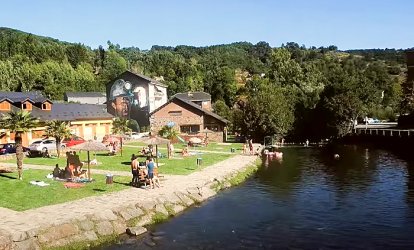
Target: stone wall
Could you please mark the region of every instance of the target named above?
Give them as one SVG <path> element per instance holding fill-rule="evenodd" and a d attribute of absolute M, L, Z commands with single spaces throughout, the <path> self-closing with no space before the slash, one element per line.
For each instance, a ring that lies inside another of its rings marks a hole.
<path fill-rule="evenodd" d="M 200 125 L 201 130 L 203 127 L 203 116 L 202 112 L 195 109 L 190 110 L 183 107 L 173 102 L 171 102 L 161 109 L 152 115 L 150 118 L 151 129 L 152 133 L 157 134 L 159 130 L 170 122 L 175 122 L 175 129 L 180 130 L 180 125 Z"/>
<path fill-rule="evenodd" d="M 38 249 L 67 246 L 77 244 L 81 247 L 87 247 L 89 243 L 96 242 L 105 237 L 114 236 L 127 232 L 136 232 L 143 233 L 147 230 L 141 227 L 152 223 L 153 219 L 161 214 L 167 216 L 174 216 L 196 203 L 200 203 L 215 195 L 217 190 L 237 184 L 232 179 L 244 172 L 251 171 L 252 164 L 244 167 L 226 176 L 215 178 L 199 185 L 186 188 L 186 191 L 172 193 L 168 195 L 161 195 L 151 200 L 140 201 L 135 204 L 123 205 L 111 209 L 103 210 L 98 209 L 91 213 L 67 220 L 63 219 L 59 221 L 55 221 L 46 226 L 40 226 L 34 230 L 22 230 L 11 233 L 0 230 L 0 249 Z"/>

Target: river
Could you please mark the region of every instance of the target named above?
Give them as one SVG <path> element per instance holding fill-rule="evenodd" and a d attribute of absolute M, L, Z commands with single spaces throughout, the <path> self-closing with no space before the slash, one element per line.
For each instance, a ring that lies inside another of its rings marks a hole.
<path fill-rule="evenodd" d="M 285 148 L 283 161 L 264 160 L 263 165 L 256 174 L 241 185 L 224 191 L 198 207 L 191 208 L 179 216 L 149 229 L 149 233 L 138 239 L 126 238 L 119 244 L 103 247 L 105 249 L 274 249 L 414 249 L 414 162 L 407 161 L 386 150 L 353 146 L 344 146 L 333 150 L 318 148 Z M 334 159 L 333 153 L 339 153 L 340 159 Z"/>

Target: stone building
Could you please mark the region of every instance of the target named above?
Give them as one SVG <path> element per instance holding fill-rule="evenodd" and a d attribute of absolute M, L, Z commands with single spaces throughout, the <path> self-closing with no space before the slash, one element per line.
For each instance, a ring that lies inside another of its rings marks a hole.
<path fill-rule="evenodd" d="M 191 93 L 180 93 L 175 95 L 165 104 L 152 112 L 150 116 L 151 132 L 155 134 L 163 127 L 167 125 L 172 126 L 179 131 L 181 135 L 193 137 L 194 136 L 203 138 L 207 135 L 205 131 L 208 131 L 208 137 L 210 141 L 215 141 L 220 142 L 225 141 L 227 120 L 212 112 L 211 109 L 211 98 L 209 94 L 201 92 L 197 94 Z"/>
<path fill-rule="evenodd" d="M 140 126 L 149 126 L 149 114 L 153 111 L 167 102 L 167 86 L 157 81 L 146 76 L 128 71 L 126 71 L 107 84 L 106 89 L 107 102 L 106 103 L 108 112 L 118 117 L 122 117 L 136 120 Z"/>
<path fill-rule="evenodd" d="M 38 118 L 42 122 L 40 126 L 31 130 L 27 133 L 23 134 L 22 139 L 23 146 L 29 145 L 33 140 L 42 138 L 44 133 L 45 128 L 44 124 L 48 121 L 53 120 L 67 121 L 73 134 L 82 137 L 87 140 L 96 137 L 100 140 L 107 134 L 111 133 L 113 115 L 107 113 L 105 105 L 66 103 L 55 103 L 45 97 L 39 92 L 0 92 L 0 116 L 11 111 L 25 110 L 30 112 L 32 116 Z M 0 143 L 14 142 L 14 134 L 0 127 Z"/>
<path fill-rule="evenodd" d="M 106 101 L 106 96 L 104 93 L 96 92 L 66 92 L 64 95 L 64 100 L 67 102 L 71 102 L 85 104 L 104 104 Z"/>

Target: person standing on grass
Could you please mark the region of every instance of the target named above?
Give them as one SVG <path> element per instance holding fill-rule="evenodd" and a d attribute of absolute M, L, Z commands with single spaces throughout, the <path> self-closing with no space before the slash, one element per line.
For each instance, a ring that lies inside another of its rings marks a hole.
<path fill-rule="evenodd" d="M 152 158 L 150 158 L 148 163 L 147 164 L 148 177 L 150 184 L 150 188 L 155 188 L 155 183 L 153 182 L 154 174 L 154 168 L 155 166 Z"/>
<path fill-rule="evenodd" d="M 254 153 L 253 149 L 254 151 L 252 139 L 250 139 L 249 141 L 248 139 L 249 146 L 250 154 L 254 154 Z"/>
<path fill-rule="evenodd" d="M 133 177 L 132 176 L 131 184 L 132 186 L 136 186 L 138 183 L 138 173 L 139 163 L 136 156 L 133 154 L 131 158 L 131 169 Z"/>

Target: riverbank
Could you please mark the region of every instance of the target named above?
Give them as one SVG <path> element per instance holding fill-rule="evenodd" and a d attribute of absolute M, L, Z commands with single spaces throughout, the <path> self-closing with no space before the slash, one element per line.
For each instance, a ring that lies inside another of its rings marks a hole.
<path fill-rule="evenodd" d="M 237 155 L 233 157 L 186 176 L 166 176 L 162 183 L 162 188 L 149 190 L 132 188 L 102 196 L 85 198 L 70 202 L 33 209 L 21 212 L 0 208 L 0 249 L 38 249 L 58 247 L 62 246 L 79 248 L 125 233 L 126 228 L 136 226 L 140 227 L 150 224 L 154 221 L 176 215 L 195 203 L 199 203 L 215 195 L 217 187 L 227 187 L 232 185 L 231 179 L 247 169 L 255 163 L 257 156 Z"/>

